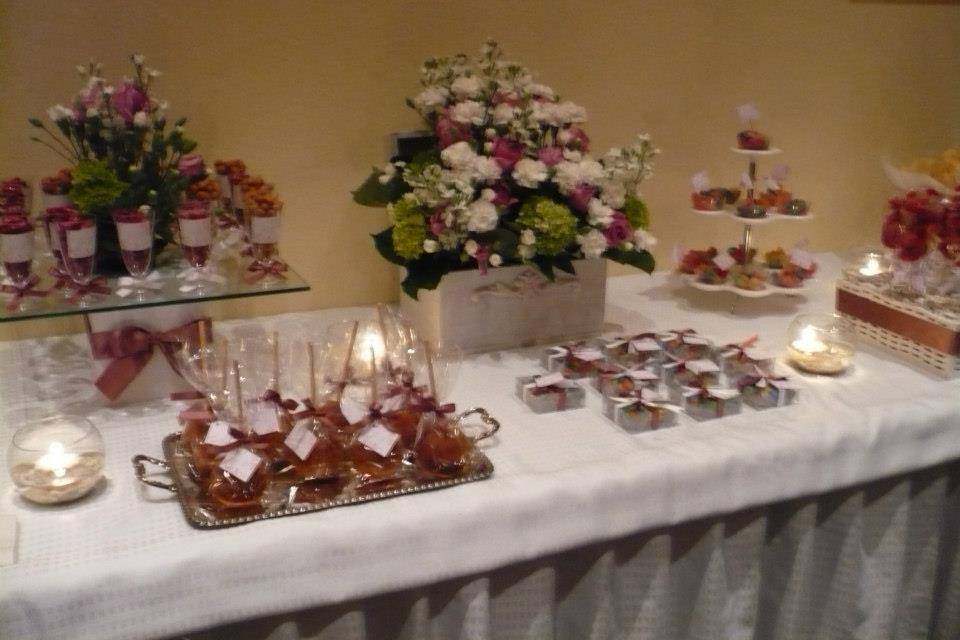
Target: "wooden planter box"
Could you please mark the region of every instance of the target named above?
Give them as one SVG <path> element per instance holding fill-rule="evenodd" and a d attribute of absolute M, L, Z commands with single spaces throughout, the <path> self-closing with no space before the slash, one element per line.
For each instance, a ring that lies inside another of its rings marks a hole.
<path fill-rule="evenodd" d="M 556 269 L 556 282 L 548 282 L 535 267 L 515 266 L 491 269 L 484 276 L 477 270 L 453 272 L 445 276 L 438 287 L 431 291 L 420 290 L 418 301 L 401 292 L 401 310 L 413 323 L 422 337 L 434 344 L 459 346 L 464 352 L 472 353 L 584 338 L 600 333 L 604 317 L 606 282 L 606 261 L 602 259 L 574 261 L 575 277 Z"/>
<path fill-rule="evenodd" d="M 960 377 L 960 315 L 926 308 L 915 302 L 890 295 L 877 285 L 844 279 L 837 281 L 836 307 L 839 313 L 848 319 L 859 337 L 893 351 L 923 368 L 946 378 Z"/>

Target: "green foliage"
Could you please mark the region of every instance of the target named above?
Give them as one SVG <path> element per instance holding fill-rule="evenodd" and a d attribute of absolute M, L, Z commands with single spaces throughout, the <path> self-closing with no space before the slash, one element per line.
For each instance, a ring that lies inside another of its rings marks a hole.
<path fill-rule="evenodd" d="M 394 223 L 392 238 L 394 251 L 398 256 L 410 260 L 417 258 L 423 253 L 423 243 L 427 236 L 426 223 L 423 211 L 413 202 L 409 199 L 403 198 L 391 206 Z"/>
<path fill-rule="evenodd" d="M 536 239 L 535 247 L 539 255 L 546 256 L 554 256 L 561 253 L 576 239 L 577 219 L 567 206 L 543 197 L 537 196 L 527 200 L 522 207 L 516 221 L 522 229 L 530 229 L 535 233 Z"/>
<path fill-rule="evenodd" d="M 610 247 L 605 251 L 604 256 L 616 262 L 638 268 L 648 273 L 652 273 L 655 267 L 655 261 L 652 255 L 648 251 L 635 249 L 625 250 L 618 247 Z"/>
<path fill-rule="evenodd" d="M 377 207 L 384 207 L 400 198 L 407 190 L 405 183 L 398 175 L 383 185 L 379 179 L 384 173 L 375 168 L 362 185 L 352 192 L 353 200 L 362 206 Z"/>
<path fill-rule="evenodd" d="M 70 198 L 81 211 L 89 215 L 94 215 L 114 205 L 120 196 L 129 185 L 120 180 L 104 161 L 96 160 L 81 160 L 76 166 L 73 171 L 72 187 L 69 193 Z"/>
<path fill-rule="evenodd" d="M 623 211 L 624 215 L 633 229 L 647 229 L 649 226 L 649 211 L 646 205 L 642 200 L 631 194 L 626 196 Z"/>

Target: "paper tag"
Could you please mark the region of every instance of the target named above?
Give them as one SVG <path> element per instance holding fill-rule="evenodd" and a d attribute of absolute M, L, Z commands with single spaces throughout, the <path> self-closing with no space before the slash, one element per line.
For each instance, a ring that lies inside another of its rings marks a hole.
<path fill-rule="evenodd" d="M 800 248 L 793 248 L 790 253 L 790 260 L 792 263 L 805 270 L 813 268 L 814 262 L 812 254 L 804 249 Z"/>
<path fill-rule="evenodd" d="M 140 222 L 119 222 L 116 224 L 119 242 L 121 249 L 127 251 L 141 251 L 150 249 L 152 245 L 152 232 L 149 220 L 145 220 Z"/>
<path fill-rule="evenodd" d="M 708 391 L 710 395 L 717 399 L 724 400 L 728 400 L 736 397 L 740 395 L 738 391 L 734 389 L 728 389 L 716 387 L 709 387 Z"/>
<path fill-rule="evenodd" d="M 389 413 L 398 410 L 403 407 L 405 398 L 401 395 L 394 395 L 388 397 L 381 402 L 381 413 Z"/>
<path fill-rule="evenodd" d="M 96 246 L 96 226 L 91 226 L 73 230 L 66 230 L 67 246 L 67 254 L 69 258 L 76 259 L 86 258 L 94 255 Z"/>
<path fill-rule="evenodd" d="M 217 420 L 211 423 L 209 426 L 203 443 L 220 447 L 232 444 L 237 441 L 230 433 L 230 425 L 226 422 Z"/>
<path fill-rule="evenodd" d="M 542 388 L 552 386 L 566 380 L 562 372 L 555 372 L 545 375 L 536 377 L 534 382 L 536 386 Z"/>
<path fill-rule="evenodd" d="M 350 424 L 355 424 L 363 420 L 369 413 L 369 407 L 358 401 L 348 397 L 342 397 L 340 403 L 340 409 L 344 416 Z"/>
<path fill-rule="evenodd" d="M 642 389 L 640 392 L 640 398 L 645 402 L 669 402 L 669 395 L 659 390 L 649 389 Z"/>
<path fill-rule="evenodd" d="M 34 253 L 34 235 L 31 231 L 26 233 L 8 234 L 4 234 L 0 235 L 0 251 L 4 262 L 16 263 L 25 262 L 32 260 Z"/>
<path fill-rule="evenodd" d="M 245 483 L 248 482 L 262 461 L 260 457 L 248 449 L 243 447 L 233 450 L 226 454 L 219 464 L 220 468 L 232 476 Z"/>
<path fill-rule="evenodd" d="M 253 431 L 258 435 L 268 435 L 280 431 L 276 407 L 272 403 L 264 402 L 257 402 L 250 406 L 248 417 L 248 423 Z"/>
<path fill-rule="evenodd" d="M 574 351 L 573 356 L 578 359 L 589 362 L 599 360 L 604 358 L 603 354 L 599 350 L 592 348 L 587 348 Z"/>
<path fill-rule="evenodd" d="M 653 338 L 643 338 L 638 340 L 632 340 L 630 343 L 630 349 L 634 352 L 652 352 L 661 350 L 659 345 Z"/>
<path fill-rule="evenodd" d="M 648 381 L 657 380 L 658 376 L 654 373 L 645 369 L 638 369 L 636 370 L 631 370 L 627 372 L 627 375 L 634 380 L 641 381 Z"/>
<path fill-rule="evenodd" d="M 686 335 L 683 339 L 684 343 L 690 345 L 702 345 L 706 346 L 710 344 L 710 339 L 694 335 Z"/>
<path fill-rule="evenodd" d="M 306 460 L 309 456 L 318 441 L 317 436 L 308 428 L 302 423 L 294 427 L 284 441 L 284 444 L 302 460 Z"/>
<path fill-rule="evenodd" d="M 379 422 L 375 422 L 363 430 L 358 437 L 358 442 L 382 457 L 388 456 L 393 449 L 399 439 L 399 434 L 388 429 Z"/>
<path fill-rule="evenodd" d="M 720 269 L 724 271 L 728 271 L 736 264 L 736 260 L 728 254 L 723 253 L 718 255 L 713 259 L 713 263 Z"/>
<path fill-rule="evenodd" d="M 706 359 L 689 360 L 685 364 L 686 369 L 696 374 L 712 373 L 719 372 L 719 368 L 713 361 Z"/>
<path fill-rule="evenodd" d="M 738 106 L 736 109 L 737 114 L 742 123 L 747 124 L 759 118 L 759 112 L 756 106 L 752 103 L 746 103 Z"/>
<path fill-rule="evenodd" d="M 251 238 L 253 243 L 260 244 L 272 244 L 277 243 L 279 239 L 280 221 L 280 216 L 253 216 L 251 220 Z"/>
<path fill-rule="evenodd" d="M 189 218 L 179 218 L 180 240 L 182 245 L 190 247 L 203 247 L 211 245 L 212 235 L 210 217 L 197 219 Z"/>

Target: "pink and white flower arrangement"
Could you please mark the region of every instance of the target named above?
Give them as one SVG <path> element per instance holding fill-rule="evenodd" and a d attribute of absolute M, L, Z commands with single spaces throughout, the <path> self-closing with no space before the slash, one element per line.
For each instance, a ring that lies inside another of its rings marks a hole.
<path fill-rule="evenodd" d="M 376 248 L 387 259 L 408 269 L 403 291 L 415 298 L 419 289 L 434 289 L 445 274 L 455 270 L 532 263 L 551 279 L 555 268 L 573 273 L 573 259 L 606 257 L 651 272 L 655 264 L 649 249 L 656 241 L 647 230 L 650 216 L 638 190 L 642 182 L 652 176 L 653 158 L 659 153 L 647 135 L 640 135 L 631 146 L 612 149 L 599 159 L 590 156 L 590 139 L 581 125 L 588 119 L 585 108 L 560 98 L 552 88 L 536 83 L 523 65 L 503 60 L 499 44 L 488 41 L 475 61 L 464 55 L 426 60 L 420 71 L 422 90 L 407 103 L 421 115 L 433 134 L 434 144 L 428 150 L 406 158 L 398 157 L 374 172 L 354 194 L 355 202 L 370 206 L 387 207 L 393 225 L 374 236 Z"/>

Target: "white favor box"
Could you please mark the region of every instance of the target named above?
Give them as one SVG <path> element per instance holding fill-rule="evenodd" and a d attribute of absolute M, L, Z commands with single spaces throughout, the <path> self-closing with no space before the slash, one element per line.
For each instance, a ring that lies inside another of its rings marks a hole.
<path fill-rule="evenodd" d="M 490 269 L 485 276 L 477 270 L 459 271 L 446 274 L 435 290 L 420 290 L 418 301 L 400 292 L 401 311 L 412 321 L 423 338 L 435 344 L 455 345 L 467 352 L 472 353 L 584 338 L 600 333 L 604 317 L 606 282 L 606 261 L 602 259 L 574 261 L 576 277 L 555 269 L 556 281 L 550 284 L 535 267 L 523 265 Z"/>

